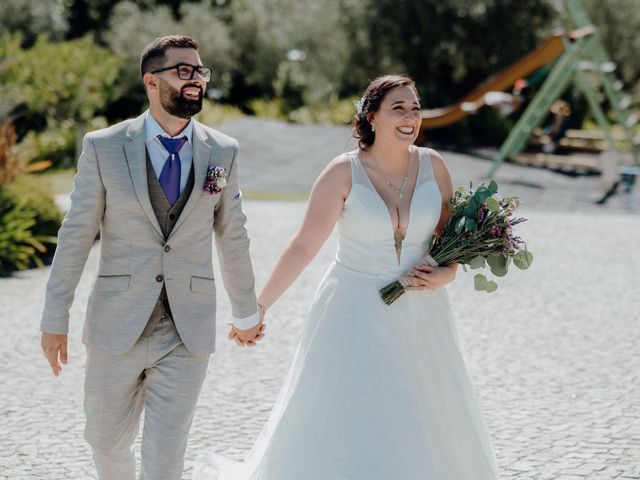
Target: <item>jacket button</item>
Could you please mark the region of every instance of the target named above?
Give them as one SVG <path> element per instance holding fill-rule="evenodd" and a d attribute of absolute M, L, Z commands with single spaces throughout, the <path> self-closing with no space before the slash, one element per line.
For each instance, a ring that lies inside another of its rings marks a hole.
<path fill-rule="evenodd" d="M 162 275 L 158 275 L 157 277 L 156 275 L 156 281 L 159 283 L 163 282 L 164 278 Z"/>
<path fill-rule="evenodd" d="M 166 245 L 164 249 L 165 252 L 169 252 L 171 249 L 172 248 L 168 245 Z"/>
<path fill-rule="evenodd" d="M 171 220 L 174 220 L 176 216 L 174 213 L 172 213 L 169 215 L 169 219 Z"/>

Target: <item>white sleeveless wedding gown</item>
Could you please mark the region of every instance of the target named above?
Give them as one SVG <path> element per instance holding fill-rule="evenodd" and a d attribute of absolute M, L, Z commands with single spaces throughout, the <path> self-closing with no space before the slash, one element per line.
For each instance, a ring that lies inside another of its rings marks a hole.
<path fill-rule="evenodd" d="M 428 151 L 420 148 L 418 179 L 412 199 L 408 227 L 399 266 L 394 245 L 394 231 L 387 207 L 373 186 L 356 154 L 351 152 L 352 187 L 339 222 L 339 246 L 335 257 L 316 292 L 294 361 L 268 421 L 245 461 L 239 464 L 212 453 L 202 455 L 194 467 L 193 480 L 497 480 L 498 472 L 492 448 L 467 371 L 446 289 L 406 293 L 390 306 L 383 303 L 377 291 L 419 262 L 439 219 L 442 195 L 434 178 Z"/>

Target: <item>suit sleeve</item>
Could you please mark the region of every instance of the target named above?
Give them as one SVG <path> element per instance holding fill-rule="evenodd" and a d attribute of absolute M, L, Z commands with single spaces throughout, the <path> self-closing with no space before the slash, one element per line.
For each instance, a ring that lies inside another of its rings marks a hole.
<path fill-rule="evenodd" d="M 100 174 L 96 152 L 91 136 L 86 134 L 83 141 L 83 149 L 78 162 L 78 171 L 74 178 L 70 209 L 66 214 L 58 235 L 58 243 L 48 279 L 43 313 L 41 321 L 41 331 L 60 334 L 67 333 L 69 325 L 69 311 L 75 295 L 75 291 L 100 225 L 105 209 L 105 189 Z"/>
<path fill-rule="evenodd" d="M 216 206 L 214 217 L 214 223 L 215 241 L 224 285 L 230 299 L 232 310 L 232 314 L 235 319 L 244 319 L 254 316 L 257 312 L 257 303 L 255 289 L 255 280 L 249 250 L 250 243 L 245 225 L 246 217 L 242 211 L 241 198 L 238 182 L 237 167 L 238 146 L 236 142 L 234 149 L 234 155 L 227 176 L 227 183 Z"/>

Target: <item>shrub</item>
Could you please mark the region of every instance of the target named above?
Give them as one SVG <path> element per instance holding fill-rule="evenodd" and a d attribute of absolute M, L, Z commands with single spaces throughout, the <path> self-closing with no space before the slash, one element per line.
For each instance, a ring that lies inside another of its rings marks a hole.
<path fill-rule="evenodd" d="M 14 269 L 22 270 L 34 264 L 39 266 L 43 265 L 45 260 L 51 255 L 52 251 L 47 245 L 54 245 L 56 241 L 56 234 L 60 226 L 61 214 L 54 202 L 48 187 L 38 177 L 30 175 L 20 175 L 13 183 L 0 187 L 0 273 L 5 274 Z"/>
<path fill-rule="evenodd" d="M 17 146 L 21 157 L 28 158 L 29 162 L 50 161 L 57 167 L 69 167 L 75 165 L 76 155 L 76 149 L 78 142 L 86 132 L 107 127 L 107 120 L 103 117 L 97 117 L 85 124 L 69 119 L 58 121 L 49 118 L 46 129 L 40 132 L 30 131 Z"/>
<path fill-rule="evenodd" d="M 355 113 L 355 108 L 354 103 L 355 97 L 347 99 L 340 99 L 332 95 L 325 103 L 318 103 L 305 105 L 295 109 L 291 110 L 290 105 L 286 103 L 280 98 L 276 98 L 271 100 L 261 99 L 254 99 L 248 102 L 248 107 L 255 116 L 305 124 L 326 124 L 349 125 L 351 122 Z"/>
<path fill-rule="evenodd" d="M 12 205 L 8 202 L 0 200 L 0 274 L 5 274 L 14 269 L 22 270 L 27 268 L 33 263 L 41 267 L 44 263 L 41 257 L 47 253 L 46 243 L 55 243 L 55 237 L 50 237 L 34 234 L 32 229 L 36 222 L 34 212 L 24 208 L 20 205 Z"/>
<path fill-rule="evenodd" d="M 212 101 L 205 99 L 203 103 L 203 110 L 195 117 L 198 121 L 208 126 L 216 126 L 236 119 L 242 116 L 243 114 L 241 110 L 230 105 L 220 104 L 215 103 Z"/>
<path fill-rule="evenodd" d="M 24 105 L 29 114 L 38 114 L 59 122 L 69 119 L 82 122 L 88 122 L 111 101 L 118 97 L 116 83 L 119 73 L 120 59 L 107 49 L 97 46 L 90 36 L 69 41 L 52 42 L 45 37 L 39 37 L 33 47 L 26 49 L 19 48 L 19 37 L 4 34 L 0 41 L 0 84 L 4 85 L 0 93 L 0 104 L 7 111 L 7 104 L 12 106 Z"/>

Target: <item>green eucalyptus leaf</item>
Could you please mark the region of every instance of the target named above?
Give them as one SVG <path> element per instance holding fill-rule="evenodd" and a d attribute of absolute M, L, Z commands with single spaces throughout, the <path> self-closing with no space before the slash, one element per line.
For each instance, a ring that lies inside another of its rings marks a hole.
<path fill-rule="evenodd" d="M 462 231 L 464 227 L 466 219 L 463 215 L 457 222 L 455 226 L 455 233 L 459 235 Z"/>
<path fill-rule="evenodd" d="M 487 293 L 491 293 L 497 290 L 498 286 L 496 282 L 492 281 L 488 281 L 486 285 L 486 289 L 485 289 Z"/>
<path fill-rule="evenodd" d="M 506 257 L 499 255 L 489 255 L 487 258 L 487 262 L 493 274 L 499 277 L 505 276 L 508 270 L 507 264 Z"/>
<path fill-rule="evenodd" d="M 533 259 L 533 255 L 530 251 L 522 250 L 516 254 L 513 258 L 514 263 L 519 269 L 524 270 L 528 268 L 532 263 Z"/>
<path fill-rule="evenodd" d="M 485 258 L 481 255 L 479 255 L 470 260 L 469 265 L 471 269 L 476 269 L 484 267 L 486 263 L 485 262 Z"/>
<path fill-rule="evenodd" d="M 478 203 L 481 203 L 488 198 L 492 196 L 492 192 L 486 187 L 482 186 L 484 187 L 480 187 L 474 195 L 474 197 Z"/>
<path fill-rule="evenodd" d="M 498 191 L 498 187 L 497 183 L 493 180 L 492 179 L 487 188 L 491 191 L 492 194 L 496 194 Z"/>
<path fill-rule="evenodd" d="M 490 197 L 485 200 L 485 202 L 487 207 L 491 212 L 498 213 L 500 210 L 500 206 L 497 200 L 491 197 Z"/>
<path fill-rule="evenodd" d="M 473 197 L 469 200 L 469 202 L 462 213 L 465 217 L 474 219 L 476 218 L 477 210 L 479 205 Z"/>
<path fill-rule="evenodd" d="M 486 290 L 487 284 L 488 284 L 487 279 L 483 274 L 476 274 L 474 277 L 474 288 L 479 291 L 483 291 Z"/>
<path fill-rule="evenodd" d="M 475 231 L 477 226 L 475 220 L 471 218 L 466 218 L 465 225 L 466 229 L 470 231 Z"/>

